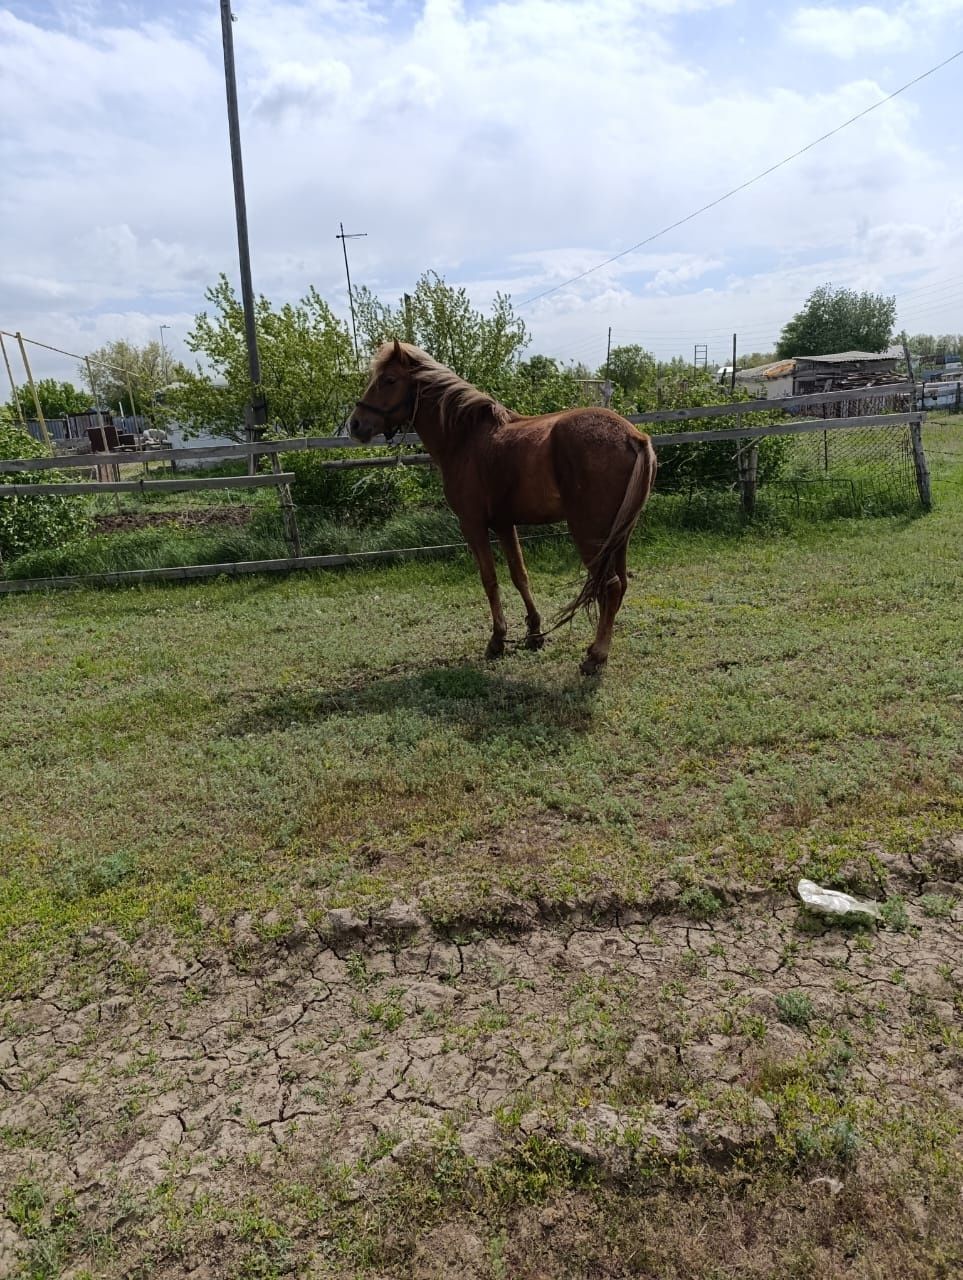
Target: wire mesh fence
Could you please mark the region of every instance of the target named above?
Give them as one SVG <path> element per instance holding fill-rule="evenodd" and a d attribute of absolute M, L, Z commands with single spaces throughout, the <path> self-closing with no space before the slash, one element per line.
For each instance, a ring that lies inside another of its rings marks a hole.
<path fill-rule="evenodd" d="M 890 426 L 877 424 L 843 431 L 823 430 L 760 440 L 753 517 L 788 518 L 803 516 L 810 519 L 882 514 L 905 511 L 920 503 L 909 430 L 905 421 Z M 669 479 L 659 484 L 653 499 L 653 518 L 671 518 L 680 523 L 734 520 L 745 515 L 739 460 L 746 450 L 745 441 L 722 441 L 690 468 L 678 462 L 676 456 L 696 446 L 686 444 L 672 445 L 671 438 L 660 434 L 658 448 L 661 475 Z"/>

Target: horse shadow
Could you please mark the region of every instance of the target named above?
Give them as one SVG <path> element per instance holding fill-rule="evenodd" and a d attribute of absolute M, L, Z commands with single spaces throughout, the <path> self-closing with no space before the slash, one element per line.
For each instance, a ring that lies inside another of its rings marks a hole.
<path fill-rule="evenodd" d="M 576 676 L 557 686 L 548 686 L 467 663 L 434 666 L 403 674 L 389 673 L 331 688 L 270 695 L 264 701 L 238 715 L 227 730 L 230 735 L 256 735 L 340 717 L 358 717 L 410 710 L 413 715 L 432 718 L 456 726 L 467 740 L 481 740 L 499 736 L 525 741 L 547 748 L 590 730 L 595 714 L 599 683 Z"/>

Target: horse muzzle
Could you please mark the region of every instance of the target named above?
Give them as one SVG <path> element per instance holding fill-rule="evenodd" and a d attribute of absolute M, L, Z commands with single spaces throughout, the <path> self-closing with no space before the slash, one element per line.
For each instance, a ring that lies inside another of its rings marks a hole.
<path fill-rule="evenodd" d="M 381 430 L 380 426 L 369 421 L 364 422 L 353 412 L 348 422 L 349 433 L 352 438 L 362 444 L 367 444 Z"/>

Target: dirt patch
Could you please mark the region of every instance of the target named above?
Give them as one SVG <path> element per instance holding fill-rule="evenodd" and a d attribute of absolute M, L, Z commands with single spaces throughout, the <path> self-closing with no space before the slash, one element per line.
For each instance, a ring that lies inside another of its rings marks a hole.
<path fill-rule="evenodd" d="M 97 515 L 94 519 L 94 531 L 98 534 L 133 531 L 148 528 L 174 527 L 187 530 L 201 530 L 211 528 L 241 528 L 249 524 L 253 513 L 249 506 L 222 506 L 210 508 L 186 508 L 176 511 L 130 511 Z"/>
<path fill-rule="evenodd" d="M 793 901 L 735 896 L 710 919 L 615 908 L 600 922 L 581 906 L 550 920 L 516 915 L 511 933 L 437 935 L 415 906 L 397 903 L 373 918 L 335 910 L 321 922 L 237 919 L 231 947 L 186 957 L 168 939 L 92 933 L 79 944 L 88 986 L 77 985 L 78 963 L 34 998 L 7 1002 L 0 1041 L 0 1181 L 7 1189 L 0 1241 L 0 1274 L 18 1274 L 40 1239 L 67 1264 L 103 1275 L 636 1275 L 627 1236 L 608 1264 L 585 1255 L 582 1271 L 566 1269 L 578 1251 L 571 1230 L 606 1195 L 673 1196 L 673 1187 L 690 1187 L 664 1216 L 683 1220 L 685 1197 L 713 1177 L 742 1203 L 749 1175 L 784 1179 L 771 1195 L 799 1199 L 822 1222 L 835 1222 L 851 1197 L 882 1181 L 899 1188 L 891 1221 L 911 1221 L 951 1259 L 960 1243 L 953 1216 L 935 1212 L 948 1185 L 960 1190 L 963 1073 L 962 836 L 912 860 L 888 858 L 887 882 L 905 895 L 888 929 L 848 929 L 814 920 Z M 424 1230 L 404 1228 L 391 1215 L 399 1192 L 424 1185 L 433 1190 L 420 1209 Z M 847 1274 L 825 1229 L 821 1269 L 797 1274 Z M 578 1212 L 552 1220 L 552 1205 L 574 1194 Z M 733 1210 L 728 1222 L 749 1233 L 753 1215 Z M 757 1239 L 747 1255 L 776 1264 Z M 463 1217 L 466 1198 L 479 1206 L 470 1222 Z M 255 1256 L 276 1269 L 248 1270 Z"/>

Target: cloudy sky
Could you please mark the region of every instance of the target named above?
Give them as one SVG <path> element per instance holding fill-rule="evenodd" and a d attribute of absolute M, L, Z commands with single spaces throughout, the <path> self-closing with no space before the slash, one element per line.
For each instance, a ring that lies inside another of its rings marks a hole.
<path fill-rule="evenodd" d="M 394 300 L 428 267 L 485 303 L 498 288 L 511 294 L 534 335 L 531 350 L 598 364 L 611 324 L 614 343 L 638 341 L 663 358 L 707 342 L 710 358 L 723 359 L 736 330 L 741 350 L 766 350 L 812 287 L 825 281 L 896 293 L 900 320 L 911 332 L 963 329 L 963 192 L 959 127 L 963 58 L 719 207 L 568 287 L 528 300 L 646 238 L 819 136 L 963 46 L 963 0 L 916 0 L 860 5 L 751 0 L 314 0 L 301 3 L 235 0 L 235 36 L 255 288 L 279 302 L 300 296 L 313 282 L 342 315 L 348 310 L 337 224 L 368 236 L 350 243 L 353 278 Z M 217 0 L 0 0 L 0 327 L 82 353 L 111 338 L 165 337 L 177 354 L 207 287 L 221 270 L 237 281 L 237 260 Z M 37 373 L 72 376 L 71 362 L 37 351 Z"/>

